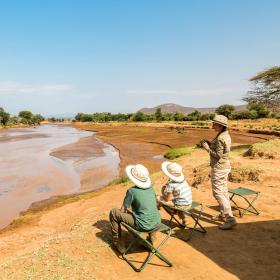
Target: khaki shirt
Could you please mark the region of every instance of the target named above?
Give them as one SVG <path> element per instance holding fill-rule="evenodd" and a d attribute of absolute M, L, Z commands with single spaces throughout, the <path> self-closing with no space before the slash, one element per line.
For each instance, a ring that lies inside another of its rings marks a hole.
<path fill-rule="evenodd" d="M 229 131 L 223 131 L 217 138 L 213 140 L 210 146 L 210 152 L 209 150 L 210 156 L 210 165 L 212 168 L 223 169 L 228 169 L 231 167 L 229 159 L 229 156 L 231 144 L 231 138 L 228 132 Z"/>

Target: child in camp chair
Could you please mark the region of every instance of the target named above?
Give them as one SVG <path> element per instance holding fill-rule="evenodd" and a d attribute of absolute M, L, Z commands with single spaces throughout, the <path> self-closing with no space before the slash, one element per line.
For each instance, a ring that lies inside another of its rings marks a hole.
<path fill-rule="evenodd" d="M 192 193 L 190 187 L 186 181 L 183 173 L 182 172 L 182 167 L 177 163 L 173 163 L 168 161 L 162 162 L 161 168 L 163 172 L 169 179 L 168 183 L 162 187 L 162 195 L 157 195 L 157 200 L 159 207 L 162 205 L 171 206 L 185 211 L 189 210 L 192 204 Z M 181 220 L 183 225 L 186 225 L 186 216 L 183 211 L 178 211 L 178 215 Z"/>

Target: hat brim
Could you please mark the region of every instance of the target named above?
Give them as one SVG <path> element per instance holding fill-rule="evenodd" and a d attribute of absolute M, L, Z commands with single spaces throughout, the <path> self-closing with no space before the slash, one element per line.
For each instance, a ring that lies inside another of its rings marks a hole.
<path fill-rule="evenodd" d="M 216 123 L 225 127 L 227 127 L 227 124 L 220 122 L 212 120 L 214 121 L 211 122 Z"/>
<path fill-rule="evenodd" d="M 125 171 L 130 181 L 131 181 L 138 187 L 142 189 L 146 189 L 150 188 L 152 183 L 151 182 L 150 178 L 145 182 L 143 182 L 139 180 L 132 175 L 132 169 L 136 167 L 133 165 L 128 165 L 127 167 L 126 165 Z"/>
<path fill-rule="evenodd" d="M 184 181 L 185 178 L 183 173 L 181 171 L 181 175 L 177 177 L 171 174 L 170 173 L 167 168 L 168 165 L 172 163 L 173 162 L 166 161 L 161 164 L 161 168 L 164 174 L 171 179 L 171 180 L 179 183 Z"/>

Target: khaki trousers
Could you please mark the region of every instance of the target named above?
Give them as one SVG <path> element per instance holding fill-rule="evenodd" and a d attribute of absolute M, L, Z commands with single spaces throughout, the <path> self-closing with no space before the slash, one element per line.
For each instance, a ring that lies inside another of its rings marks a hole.
<path fill-rule="evenodd" d="M 115 208 L 111 210 L 109 216 L 112 234 L 112 237 L 115 238 L 119 238 L 121 234 L 121 228 L 120 223 L 123 222 L 124 222 L 135 229 L 135 223 L 133 215 L 128 213 L 124 213 L 119 210 L 120 209 Z"/>
<path fill-rule="evenodd" d="M 227 183 L 229 174 L 231 169 L 226 169 L 222 170 L 214 168 L 211 171 L 211 176 L 212 190 L 214 198 L 216 199 L 220 207 L 221 214 L 224 216 L 229 217 L 227 216 L 233 217 L 228 190 Z"/>

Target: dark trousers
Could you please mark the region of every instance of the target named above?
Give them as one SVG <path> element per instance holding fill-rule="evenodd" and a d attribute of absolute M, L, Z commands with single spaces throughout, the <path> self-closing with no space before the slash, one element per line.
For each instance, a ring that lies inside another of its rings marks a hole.
<path fill-rule="evenodd" d="M 112 237 L 115 238 L 119 238 L 121 234 L 121 228 L 120 223 L 123 222 L 134 228 L 135 228 L 135 223 L 133 215 L 128 213 L 124 213 L 119 210 L 120 209 L 114 208 L 110 211 L 110 212 L 109 216 L 112 234 Z"/>

